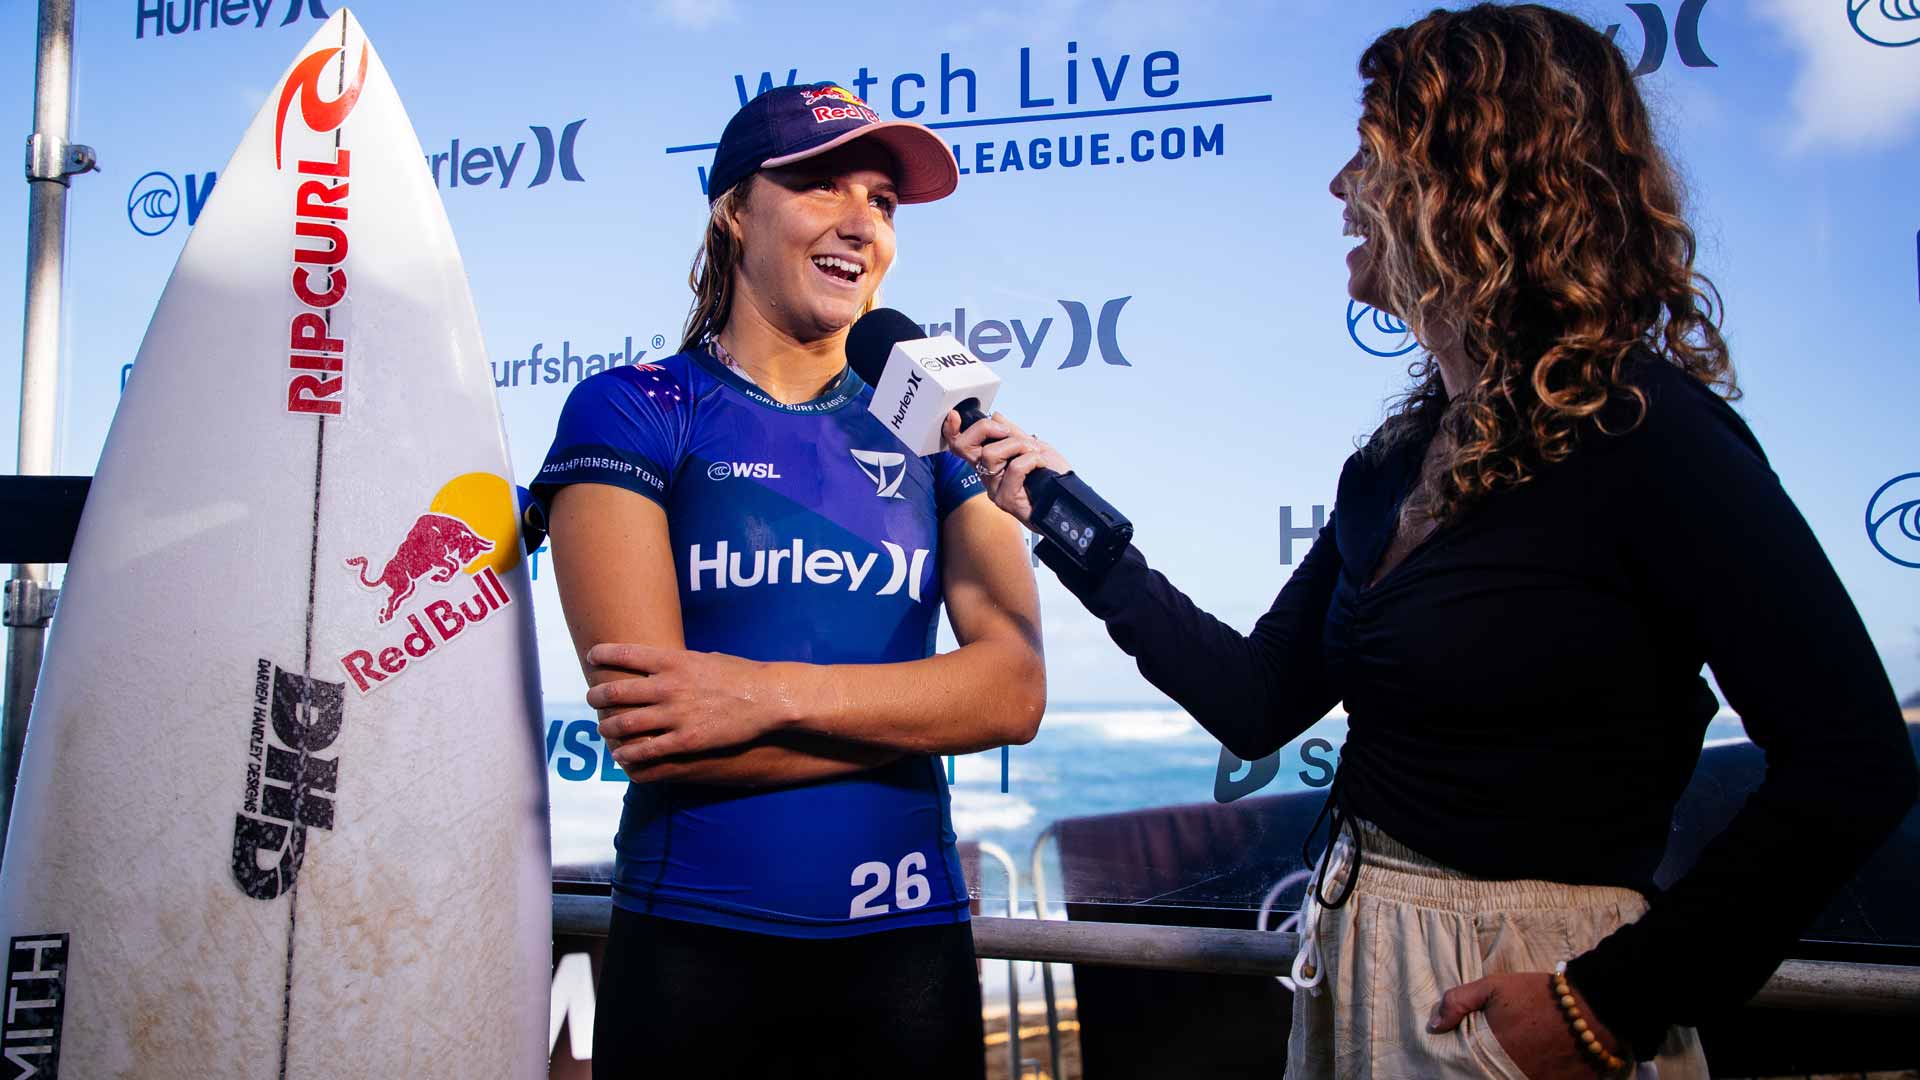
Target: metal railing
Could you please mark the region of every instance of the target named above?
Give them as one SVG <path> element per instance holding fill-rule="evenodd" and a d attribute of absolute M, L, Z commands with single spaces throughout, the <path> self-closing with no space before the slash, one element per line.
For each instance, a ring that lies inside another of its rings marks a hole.
<path fill-rule="evenodd" d="M 976 955 L 980 958 L 1097 965 L 1126 968 L 1200 973 L 1277 976 L 1288 972 L 1297 948 L 1297 936 L 1283 932 L 1048 920 L 982 916 L 972 921 Z M 1757 1007 L 1883 1015 L 1920 1015 L 1920 967 L 1828 961 L 1788 960 L 1748 1004 Z M 610 916 L 611 898 L 602 896 L 556 895 L 553 902 L 555 935 L 604 936 Z"/>

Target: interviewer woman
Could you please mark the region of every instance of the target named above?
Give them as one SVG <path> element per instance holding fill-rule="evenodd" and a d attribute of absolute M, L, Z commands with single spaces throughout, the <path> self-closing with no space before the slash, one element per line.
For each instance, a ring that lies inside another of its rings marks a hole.
<path fill-rule="evenodd" d="M 940 138 L 919 125 L 882 121 L 849 91 L 822 84 L 774 89 L 745 106 L 722 134 L 710 180 L 711 211 L 683 351 L 657 365 L 616 369 L 581 382 L 569 398 L 534 494 L 548 505 L 558 590 L 610 745 L 631 779 L 616 844 L 614 913 L 600 985 L 593 1065 L 597 1077 L 982 1076 L 984 1062 L 979 990 L 944 773 L 933 756 L 1030 740 L 1045 704 L 1036 592 L 1018 525 L 985 498 L 974 472 L 951 454 L 914 458 L 868 410 L 871 392 L 846 365 L 845 335 L 871 302 L 895 255 L 895 206 L 941 198 L 957 184 L 957 166 Z M 944 599 L 959 649 L 933 656 L 935 622 Z"/>
<path fill-rule="evenodd" d="M 1673 178 L 1620 52 L 1580 20 L 1544 7 L 1477 5 L 1385 33 L 1363 53 L 1359 150 L 1330 184 L 1360 244 L 1347 256 L 1351 296 L 1405 318 L 1427 350 L 1415 386 L 1343 470 L 1328 527 L 1247 637 L 1198 610 L 1134 549 L 1102 574 L 1080 574 L 1048 543 L 1038 550 L 1151 680 L 1244 759 L 1270 754 L 1343 700 L 1351 719 L 1332 798 L 1336 833 L 1305 917 L 1314 942 L 1296 995 L 1288 1077 L 1583 1077 L 1651 1061 L 1663 1078 L 1707 1075 L 1690 1023 L 1752 995 L 1800 931 L 1913 804 L 1916 769 L 1891 687 L 1851 602 L 1747 427 L 1726 403 L 1734 381 Z M 1660 895 L 1651 880 L 1717 701 L 1700 675 L 1705 663 L 1768 760 L 1766 780 L 1685 878 Z M 955 450 L 978 464 L 997 503 L 1026 521 L 1023 479 L 1037 464 L 1065 472 L 1062 455 L 1001 418 L 955 433 Z"/>

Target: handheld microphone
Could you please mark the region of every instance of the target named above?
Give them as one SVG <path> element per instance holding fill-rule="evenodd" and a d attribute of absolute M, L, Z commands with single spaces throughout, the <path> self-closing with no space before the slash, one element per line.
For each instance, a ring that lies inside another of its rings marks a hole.
<path fill-rule="evenodd" d="M 947 411 L 958 411 L 962 430 L 985 418 L 1001 384 L 998 375 L 949 335 L 929 338 L 920 326 L 895 309 L 880 308 L 858 319 L 849 333 L 846 350 L 853 371 L 875 388 L 870 409 L 875 416 L 920 456 L 936 453 L 944 447 L 942 428 Z M 1097 574 L 1113 564 L 1127 548 L 1134 534 L 1132 523 L 1074 473 L 1058 474 L 1043 467 L 1029 472 L 1024 485 L 1032 506 L 1032 527 L 1062 550 L 1080 569 Z"/>

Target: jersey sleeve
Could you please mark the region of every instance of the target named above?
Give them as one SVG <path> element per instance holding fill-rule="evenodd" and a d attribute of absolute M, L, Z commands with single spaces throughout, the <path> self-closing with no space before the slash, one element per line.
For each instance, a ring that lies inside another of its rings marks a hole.
<path fill-rule="evenodd" d="M 543 514 L 549 511 L 552 498 L 564 486 L 579 483 L 599 483 L 634 491 L 665 506 L 671 481 L 684 446 L 689 405 L 685 389 L 662 367 L 640 366 L 615 369 L 580 382 L 571 392 L 561 414 L 552 446 L 530 489 Z"/>
<path fill-rule="evenodd" d="M 983 482 L 973 468 L 963 459 L 950 451 L 942 451 L 927 458 L 934 474 L 937 513 L 940 520 L 944 520 L 951 511 L 969 499 L 986 491 Z"/>

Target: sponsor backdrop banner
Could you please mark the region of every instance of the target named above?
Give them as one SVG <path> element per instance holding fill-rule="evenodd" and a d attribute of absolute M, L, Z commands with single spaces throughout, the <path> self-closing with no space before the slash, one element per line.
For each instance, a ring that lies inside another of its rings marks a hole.
<path fill-rule="evenodd" d="M 1347 300 L 1340 209 L 1327 183 L 1354 150 L 1359 51 L 1429 5 L 1397 2 L 902 4 L 843 10 L 725 0 L 547 7 L 485 0 L 433 5 L 370 0 L 356 9 L 390 67 L 467 260 L 521 484 L 537 469 L 571 386 L 607 366 L 654 361 L 674 352 L 688 305 L 687 271 L 705 219 L 704 177 L 720 127 L 747 98 L 770 84 L 835 79 L 885 116 L 919 119 L 944 133 L 966 174 L 952 199 L 903 209 L 884 302 L 965 341 L 1005 379 L 999 406 L 1054 443 L 1138 526 L 1141 548 L 1202 605 L 1244 629 L 1264 610 L 1324 521 L 1340 465 L 1404 381 L 1415 346 L 1397 320 Z M 1912 409 L 1920 397 L 1920 221 L 1910 182 L 1920 171 L 1920 21 L 1893 0 L 1596 0 L 1569 8 L 1612 34 L 1636 68 L 1692 189 L 1702 268 L 1721 286 L 1747 417 L 1852 592 L 1902 696 L 1920 694 L 1920 453 Z M 247 120 L 332 0 L 82 0 L 74 138 L 96 148 L 104 171 L 73 186 L 59 468 L 91 472 L 150 311 Z M 1238 763 L 1142 680 L 1097 624 L 1042 571 L 1052 709 L 1034 744 L 952 763 L 958 831 L 1025 855 L 1043 828 L 1061 818 L 1325 787 L 1344 730 L 1338 713 L 1267 762 Z M 546 693 L 557 863 L 607 860 L 624 778 L 602 752 L 543 551 L 532 560 Z M 0 115 L 30 117 L 33 4 L 0 9 L 0 35 L 11 52 Z M 18 342 L 25 199 L 0 224 L 0 341 Z M 18 382 L 0 381 L 0 465 L 13 461 Z M 1211 903 L 1258 904 L 1256 883 L 1195 894 Z M 228 388 L 208 384 L 202 408 L 226 408 Z M 1728 716 L 1710 734 L 1739 735 Z"/>

